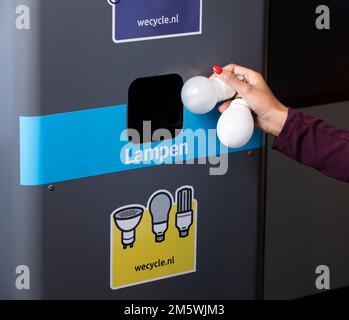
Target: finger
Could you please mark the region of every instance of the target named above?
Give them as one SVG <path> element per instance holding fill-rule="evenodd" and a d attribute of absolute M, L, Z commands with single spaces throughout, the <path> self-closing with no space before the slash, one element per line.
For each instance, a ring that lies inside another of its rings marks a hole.
<path fill-rule="evenodd" d="M 248 94 L 251 89 L 252 91 L 252 87 L 248 82 L 242 81 L 237 79 L 235 75 L 230 72 L 226 71 L 223 71 L 223 73 L 217 76 L 220 79 L 232 87 L 237 92 L 243 97 Z"/>
<path fill-rule="evenodd" d="M 239 74 L 254 72 L 254 71 L 245 67 L 232 63 L 228 65 L 227 65 L 224 67 L 223 68 L 224 70 L 235 73 L 241 73 Z"/>
<path fill-rule="evenodd" d="M 233 100 L 229 100 L 225 102 L 221 105 L 220 105 L 218 109 L 220 113 L 223 113 L 230 105 L 232 101 Z"/>
<path fill-rule="evenodd" d="M 226 71 L 232 73 L 236 75 L 240 75 L 244 76 L 247 81 L 248 82 L 253 85 L 253 84 L 259 80 L 260 74 L 253 70 L 236 64 L 230 64 L 222 68 Z"/>

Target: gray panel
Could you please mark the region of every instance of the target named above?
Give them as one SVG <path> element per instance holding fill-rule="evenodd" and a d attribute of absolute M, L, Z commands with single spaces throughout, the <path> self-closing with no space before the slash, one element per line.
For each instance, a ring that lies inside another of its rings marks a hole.
<path fill-rule="evenodd" d="M 331 289 L 349 285 L 349 239 L 348 235 L 349 225 L 349 185 L 324 176 L 312 169 L 301 165 L 270 149 L 268 156 L 267 189 L 266 233 L 265 286 L 265 299 L 286 299 L 295 298 L 320 292 L 315 288 L 315 268 L 319 265 L 328 265 L 331 271 Z M 344 129 L 349 129 L 348 121 L 349 115 L 349 102 L 335 104 L 303 109 L 303 111 Z M 270 138 L 269 145 L 274 140 Z"/>
<path fill-rule="evenodd" d="M 43 189 L 44 214 L 42 227 L 44 241 L 43 278 L 45 298 L 104 298 L 127 299 L 256 299 L 257 267 L 257 234 L 259 210 L 259 182 L 260 152 L 256 152 L 255 157 L 250 157 L 247 152 L 231 155 L 228 176 L 209 176 L 207 165 L 179 165 L 155 167 L 58 184 L 54 193 Z M 109 289 L 110 214 L 115 209 L 130 203 L 146 203 L 151 194 L 159 189 L 167 189 L 173 194 L 181 185 L 192 185 L 195 189 L 195 197 L 198 201 L 198 234 L 197 273 L 114 291 Z"/>
<path fill-rule="evenodd" d="M 128 86 L 137 78 L 155 75 L 177 73 L 186 79 L 195 75 L 212 73 L 211 66 L 217 62 L 223 65 L 233 61 L 263 71 L 264 9 L 264 0 L 233 0 L 203 1 L 203 35 L 119 44 L 112 43 L 112 29 L 111 8 L 106 1 L 64 0 L 66 1 L 42 1 L 41 22 L 42 93 L 42 108 L 38 113 L 45 114 L 127 103 Z"/>
<path fill-rule="evenodd" d="M 0 188 L 0 251 L 1 255 L 0 262 L 1 267 L 0 282 L 0 298 L 41 298 L 41 268 L 42 264 L 41 257 L 41 218 L 42 214 L 39 190 L 19 187 L 19 125 L 20 105 L 25 109 L 38 108 L 40 104 L 40 86 L 38 82 L 40 69 L 38 64 L 39 56 L 39 19 L 32 19 L 32 30 L 19 32 L 15 28 L 15 9 L 18 4 L 24 4 L 19 0 L 13 1 L 12 0 L 1 1 L 0 8 L 2 26 L 0 27 L 1 37 L 4 42 L 4 49 L 0 57 L 0 74 L 5 78 L 0 83 L 1 90 L 0 97 L 1 116 L 0 121 L 0 152 L 1 158 L 0 175 L 1 179 Z M 37 284 L 29 291 L 18 291 L 15 287 L 16 274 L 14 273 L 17 265 L 31 265 L 31 281 Z M 35 0 L 27 0 L 25 4 L 30 5 L 32 17 L 38 17 L 40 12 L 39 3 Z"/>
<path fill-rule="evenodd" d="M 12 180 L 12 170 L 13 154 L 7 152 L 6 154 L 2 153 L 1 156 L 0 177 L 5 183 L 0 183 L 0 188 L 1 200 L 6 199 L 10 199 L 7 201 L 0 201 L 0 244 L 1 260 L 7 263 L 0 263 L 0 298 L 11 292 L 11 278 L 7 276 L 12 272 L 10 265 L 13 259 L 13 250 L 12 241 L 8 241 L 12 238 L 11 230 L 12 222 L 13 202 L 11 188 L 9 188 L 7 182 Z M 13 129 L 11 121 L 11 110 L 4 106 L 12 104 L 13 92 L 10 88 L 6 88 L 7 83 L 13 84 L 13 77 L 9 76 L 11 72 L 10 67 L 13 62 L 12 40 L 11 20 L 10 16 L 6 14 L 7 10 L 12 7 L 10 3 L 0 2 L 0 37 L 2 40 L 2 48 L 0 51 L 0 61 L 4 62 L 0 65 L 0 106 L 1 110 L 0 125 L 0 150 L 5 150 L 11 141 L 11 133 Z"/>

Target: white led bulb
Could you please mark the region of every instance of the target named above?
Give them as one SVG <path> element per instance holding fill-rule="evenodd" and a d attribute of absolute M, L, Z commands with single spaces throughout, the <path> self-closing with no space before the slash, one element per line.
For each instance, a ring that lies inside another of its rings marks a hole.
<path fill-rule="evenodd" d="M 236 91 L 231 87 L 218 78 L 213 78 L 209 79 L 205 77 L 199 76 L 190 79 L 185 83 L 181 93 L 183 104 L 187 109 L 196 114 L 204 114 L 210 112 L 218 103 L 232 98 L 236 96 Z M 237 99 L 232 101 L 231 105 L 224 111 L 219 120 L 217 126 L 217 135 L 222 144 L 230 148 L 238 148 L 242 147 L 248 143 L 252 136 L 254 131 L 254 122 L 251 111 L 245 100 L 241 99 Z M 238 76 L 238 79 L 243 80 L 243 76 Z"/>
<path fill-rule="evenodd" d="M 208 78 L 201 76 L 190 78 L 184 85 L 181 94 L 183 103 L 187 109 L 194 113 L 199 114 L 204 114 L 209 112 L 215 107 L 217 103 L 231 98 L 235 96 L 236 92 L 233 88 L 217 78 L 208 79 Z"/>
<path fill-rule="evenodd" d="M 247 144 L 250 140 L 253 134 L 254 130 L 254 121 L 252 116 L 251 111 L 245 100 L 241 99 L 237 99 L 232 101 L 230 105 L 223 113 L 220 117 L 217 124 L 217 133 L 218 137 L 222 144 L 230 148 L 240 148 Z"/>

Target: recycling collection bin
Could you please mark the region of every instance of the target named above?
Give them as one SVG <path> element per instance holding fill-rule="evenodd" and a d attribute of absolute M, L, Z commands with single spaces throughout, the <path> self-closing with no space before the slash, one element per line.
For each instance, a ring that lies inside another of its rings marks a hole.
<path fill-rule="evenodd" d="M 63 0 L 2 0 L 0 4 L 0 155 L 0 299 L 227 299 L 293 298 L 316 293 L 317 266 L 326 265 L 331 269 L 331 289 L 348 284 L 346 245 L 347 215 L 346 187 L 270 153 L 266 172 L 265 136 L 257 128 L 247 145 L 239 149 L 226 149 L 217 138 L 216 127 L 219 116 L 217 109 L 205 115 L 192 114 L 182 105 L 181 90 L 184 82 L 194 76 L 211 74 L 211 65 L 234 62 L 265 74 L 267 60 L 269 84 L 282 102 L 291 107 L 314 106 L 305 111 L 345 128 L 346 103 L 329 104 L 348 99 L 347 83 L 343 78 L 348 66 L 347 26 L 345 13 L 349 10 L 347 1 L 296 1 L 232 0 L 207 1 L 203 0 Z M 332 70 L 331 77 L 322 77 L 323 68 Z M 292 9 L 297 11 L 297 26 L 293 24 Z M 291 193 L 297 201 L 285 206 Z M 336 203 L 335 215 L 331 204 Z M 328 195 L 319 199 L 319 193 Z"/>
<path fill-rule="evenodd" d="M 268 65 L 268 81 L 276 95 L 289 107 L 313 106 L 305 110 L 341 127 L 347 127 L 346 120 L 348 91 L 345 75 L 348 68 L 348 30 L 345 13 L 349 10 L 347 1 L 311 1 L 217 0 L 88 0 L 2 0 L 0 4 L 0 156 L 0 299 L 236 299 L 293 298 L 316 293 L 317 266 L 327 265 L 331 272 L 331 289 L 348 284 L 346 245 L 347 215 L 346 187 L 270 152 L 266 173 L 266 151 L 264 135 L 257 128 L 247 145 L 239 149 L 226 149 L 217 138 L 216 127 L 219 116 L 217 109 L 205 115 L 192 114 L 182 103 L 181 90 L 185 81 L 194 76 L 209 76 L 213 64 L 224 65 L 233 62 L 264 73 Z M 285 207 L 290 193 L 297 200 Z M 332 71 L 330 75 L 323 76 L 324 69 Z"/>
<path fill-rule="evenodd" d="M 195 75 L 210 75 L 212 63 L 226 64 L 233 61 L 264 72 L 265 2 L 260 0 L 180 1 L 120 0 L 116 4 L 99 0 L 83 1 L 4 0 L 0 5 L 0 29 L 3 47 L 0 58 L 1 78 L 1 145 L 0 258 L 1 262 L 0 297 L 8 299 L 189 299 L 255 299 L 261 296 L 263 236 L 264 135 L 257 129 L 249 143 L 241 149 L 225 149 L 218 141 L 214 130 L 219 116 L 218 110 L 205 115 L 193 115 L 183 107 L 180 97 L 182 82 Z M 170 136 L 157 136 L 159 128 L 166 129 Z"/>

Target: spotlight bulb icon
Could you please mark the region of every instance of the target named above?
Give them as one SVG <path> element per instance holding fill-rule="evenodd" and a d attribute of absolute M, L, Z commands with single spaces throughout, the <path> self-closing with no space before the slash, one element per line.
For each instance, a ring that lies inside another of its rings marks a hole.
<path fill-rule="evenodd" d="M 136 235 L 135 231 L 137 227 L 141 221 L 144 211 L 144 207 L 138 205 L 134 206 L 130 205 L 132 206 L 128 206 L 115 210 L 112 214 L 113 218 L 117 227 L 122 233 L 122 240 L 123 248 L 125 249 L 129 246 L 132 248 L 136 239 Z"/>
<path fill-rule="evenodd" d="M 165 240 L 165 234 L 168 228 L 168 224 L 169 214 L 173 203 L 171 194 L 166 191 L 159 191 L 152 195 L 149 201 L 148 206 L 152 219 L 152 230 L 155 235 L 155 242 L 161 242 Z"/>

